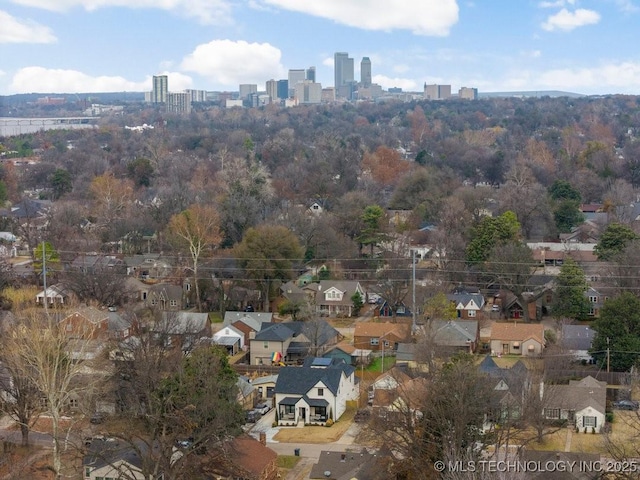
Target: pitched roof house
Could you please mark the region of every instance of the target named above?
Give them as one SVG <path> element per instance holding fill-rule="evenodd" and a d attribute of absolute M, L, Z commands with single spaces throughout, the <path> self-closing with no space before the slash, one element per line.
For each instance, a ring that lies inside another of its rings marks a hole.
<path fill-rule="evenodd" d="M 581 380 L 571 380 L 568 385 L 549 385 L 544 387 L 545 407 L 543 414 L 546 419 L 566 419 L 578 429 L 588 433 L 595 432 L 599 434 L 605 422 L 606 396 L 606 382 L 598 381 L 589 375 Z"/>
<path fill-rule="evenodd" d="M 431 340 L 440 350 L 444 350 L 452 353 L 456 351 L 465 351 L 472 354 L 476 349 L 478 343 L 479 333 L 478 321 L 474 320 L 431 320 L 429 324 L 424 326 L 428 331 L 425 333 L 430 336 Z"/>
<path fill-rule="evenodd" d="M 447 295 L 447 299 L 454 304 L 459 318 L 464 319 L 474 319 L 482 316 L 482 310 L 485 304 L 485 299 L 478 289 L 474 289 L 463 287 L 462 286 L 455 289 L 453 293 Z"/>
<path fill-rule="evenodd" d="M 324 280 L 317 284 L 311 284 L 304 288 L 316 287 L 315 303 L 317 312 L 333 316 L 352 316 L 353 310 L 353 301 L 351 298 L 356 292 L 360 294 L 364 303 L 366 293 L 364 288 L 356 281 L 346 281 Z"/>
<path fill-rule="evenodd" d="M 285 367 L 280 370 L 275 388 L 277 416 L 280 425 L 304 423 L 324 424 L 329 419 L 338 420 L 345 411 L 347 402 L 358 399 L 358 380 L 354 373 L 356 368 L 336 359 L 316 358 L 308 358 L 302 367 Z"/>
<path fill-rule="evenodd" d="M 576 359 L 581 360 L 589 360 L 592 358 L 589 352 L 591 348 L 593 340 L 595 336 L 595 331 L 588 326 L 584 325 L 563 325 L 561 331 L 560 344 L 562 348 L 568 352 L 573 354 Z"/>
<path fill-rule="evenodd" d="M 59 326 L 70 336 L 88 339 L 108 338 L 123 339 L 129 337 L 130 333 L 131 323 L 116 312 L 111 312 L 90 306 L 80 308 L 70 313 L 59 321 Z"/>
<path fill-rule="evenodd" d="M 542 324 L 524 323 L 497 323 L 492 324 L 490 345 L 492 354 L 512 354 L 529 356 L 541 354 L 545 345 L 544 332 L 544 327 Z"/>
<path fill-rule="evenodd" d="M 226 311 L 224 318 L 223 326 L 230 325 L 244 333 L 244 344 L 249 345 L 251 339 L 262 329 L 264 323 L 272 323 L 273 313 L 257 312 L 231 311 Z"/>
<path fill-rule="evenodd" d="M 357 348 L 369 349 L 375 352 L 382 351 L 385 349 L 397 350 L 399 343 L 408 343 L 411 339 L 411 324 L 386 322 L 382 323 L 374 322 L 358 322 L 354 329 L 354 346 Z"/>

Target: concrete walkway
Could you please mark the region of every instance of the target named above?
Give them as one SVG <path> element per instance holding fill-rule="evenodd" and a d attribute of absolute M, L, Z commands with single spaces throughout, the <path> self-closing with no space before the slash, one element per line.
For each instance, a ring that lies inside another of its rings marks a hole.
<path fill-rule="evenodd" d="M 566 438 L 564 451 L 566 452 L 570 452 L 571 450 L 571 446 L 573 430 L 572 428 L 567 428 L 567 434 Z"/>

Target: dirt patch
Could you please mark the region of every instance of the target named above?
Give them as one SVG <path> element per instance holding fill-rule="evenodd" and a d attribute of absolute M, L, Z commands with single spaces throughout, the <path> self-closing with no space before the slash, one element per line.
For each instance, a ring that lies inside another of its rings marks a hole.
<path fill-rule="evenodd" d="M 355 414 L 355 408 L 348 408 L 341 418 L 330 427 L 318 426 L 305 426 L 304 428 L 292 427 L 282 427 L 274 437 L 276 441 L 284 443 L 319 443 L 317 444 L 337 442 L 353 423 L 353 418 Z"/>

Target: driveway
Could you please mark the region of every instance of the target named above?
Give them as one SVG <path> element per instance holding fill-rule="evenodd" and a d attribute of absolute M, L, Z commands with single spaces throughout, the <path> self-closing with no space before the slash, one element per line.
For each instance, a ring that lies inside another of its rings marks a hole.
<path fill-rule="evenodd" d="M 360 431 L 361 425 L 354 422 L 336 442 L 328 443 L 285 443 L 274 440 L 274 436 L 278 433 L 280 427 L 273 427 L 272 425 L 275 420 L 275 409 L 272 409 L 264 416 L 250 429 L 249 434 L 253 437 L 259 440 L 261 433 L 265 433 L 267 446 L 279 455 L 295 455 L 297 452 L 301 458 L 296 465 L 288 474 L 285 480 L 302 480 L 307 479 L 313 465 L 317 463 L 320 457 L 321 451 L 327 451 L 346 452 L 351 451 L 360 452 L 365 446 L 359 445 L 354 443 L 355 439 Z"/>

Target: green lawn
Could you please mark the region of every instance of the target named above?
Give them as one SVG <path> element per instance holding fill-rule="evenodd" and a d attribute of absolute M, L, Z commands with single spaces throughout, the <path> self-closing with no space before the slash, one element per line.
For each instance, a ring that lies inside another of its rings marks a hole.
<path fill-rule="evenodd" d="M 368 372 L 382 373 L 382 357 L 377 357 L 379 358 L 374 358 L 370 365 L 365 369 Z M 384 356 L 384 371 L 387 371 L 394 366 L 396 361 L 395 357 L 391 356 Z"/>

